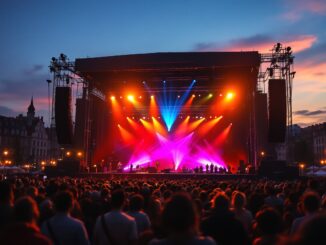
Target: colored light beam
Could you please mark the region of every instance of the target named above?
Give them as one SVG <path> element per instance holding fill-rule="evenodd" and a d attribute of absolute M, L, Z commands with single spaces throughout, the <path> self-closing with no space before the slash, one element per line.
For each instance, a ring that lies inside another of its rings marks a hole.
<path fill-rule="evenodd" d="M 207 147 L 201 147 L 197 146 L 197 152 L 195 156 L 194 157 L 195 162 L 206 166 L 207 164 L 209 165 L 213 164 L 215 166 L 226 168 L 225 162 L 222 160 L 221 156 L 216 153 L 216 149 L 215 151 L 205 140 L 206 146 Z"/>
<path fill-rule="evenodd" d="M 184 137 L 177 139 L 170 140 L 166 138 L 158 133 L 156 133 L 156 134 L 161 146 L 156 150 L 154 154 L 153 154 L 155 159 L 170 159 L 173 161 L 174 165 L 174 169 L 177 170 L 185 157 L 189 154 L 190 150 L 189 144 L 191 143 L 191 140 L 194 133 L 192 132 Z"/>
<path fill-rule="evenodd" d="M 159 115 L 159 108 L 157 104 L 154 96 L 152 95 L 151 94 L 150 101 L 150 115 L 156 117 L 160 116 Z"/>
<path fill-rule="evenodd" d="M 204 124 L 202 124 L 200 128 L 198 129 L 198 133 L 201 137 L 202 136 L 206 135 L 209 131 L 213 129 L 213 127 L 224 117 L 222 116 L 217 117 L 219 118 L 215 118 L 208 121 Z"/>
<path fill-rule="evenodd" d="M 115 120 L 120 121 L 120 119 L 122 119 L 121 107 L 116 99 L 114 98 L 115 99 L 111 99 L 111 104 L 113 116 Z"/>
<path fill-rule="evenodd" d="M 118 127 L 122 138 L 125 143 L 129 143 L 130 144 L 135 142 L 134 136 L 119 124 L 118 123 Z"/>
<path fill-rule="evenodd" d="M 166 83 L 167 82 L 163 82 L 163 100 L 162 97 L 159 101 L 159 106 L 162 117 L 165 123 L 168 130 L 169 131 L 170 131 L 184 103 L 192 89 L 192 88 L 196 82 L 194 79 L 186 91 L 181 97 L 182 98 L 173 98 L 171 90 L 169 94 L 167 94 Z"/>
<path fill-rule="evenodd" d="M 205 118 L 201 118 L 191 123 L 190 124 L 188 127 L 188 131 L 191 132 L 195 130 L 203 121 L 204 123 Z"/>
<path fill-rule="evenodd" d="M 155 132 L 153 125 L 147 121 L 142 119 L 140 119 L 141 122 L 145 128 L 146 129 L 150 132 Z"/>
<path fill-rule="evenodd" d="M 217 137 L 214 141 L 213 145 L 216 146 L 220 145 L 225 141 L 229 134 L 232 127 L 232 123 L 230 123 Z"/>
<path fill-rule="evenodd" d="M 161 135 L 165 135 L 167 133 L 165 129 L 161 123 L 156 119 L 154 118 L 156 117 L 152 117 L 153 124 L 155 131 L 161 134 Z"/>
<path fill-rule="evenodd" d="M 130 159 L 128 165 L 125 167 L 124 168 L 125 171 L 127 171 L 129 170 L 131 165 L 133 165 L 134 169 L 137 166 L 142 166 L 142 165 L 150 163 L 152 160 L 150 156 L 145 152 L 142 152 L 136 155 L 133 155 Z"/>
<path fill-rule="evenodd" d="M 143 131 L 142 133 L 142 127 L 137 123 L 129 117 L 127 117 L 127 120 L 137 134 L 142 135 Z"/>
<path fill-rule="evenodd" d="M 187 128 L 190 118 L 190 116 L 188 116 L 180 123 L 175 131 L 175 134 L 178 135 L 183 135 L 187 132 Z"/>

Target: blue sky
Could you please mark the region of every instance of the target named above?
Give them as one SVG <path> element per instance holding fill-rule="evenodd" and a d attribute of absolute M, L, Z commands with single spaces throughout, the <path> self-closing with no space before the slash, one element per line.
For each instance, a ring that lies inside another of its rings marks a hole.
<path fill-rule="evenodd" d="M 292 46 L 296 57 L 295 64 L 297 75 L 294 81 L 294 97 L 293 105 L 295 122 L 304 125 L 326 121 L 326 0 L 320 0 L 232 1 L 187 0 L 161 1 L 156 0 L 102 1 L 62 1 L 30 0 L 26 1 L 12 0 L 0 0 L 0 114 L 13 116 L 26 111 L 31 96 L 34 95 L 37 114 L 47 116 L 47 88 L 46 79 L 50 78 L 48 67 L 51 57 L 64 53 L 72 59 L 84 57 L 91 57 L 135 53 L 174 51 L 189 51 L 256 50 L 266 53 L 276 41 Z"/>

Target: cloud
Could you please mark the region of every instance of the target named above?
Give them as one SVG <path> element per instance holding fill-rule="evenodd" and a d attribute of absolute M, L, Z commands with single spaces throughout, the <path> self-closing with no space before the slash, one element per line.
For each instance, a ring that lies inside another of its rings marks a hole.
<path fill-rule="evenodd" d="M 0 81 L 0 97 L 1 105 L 11 109 L 18 112 L 25 112 L 30 102 L 31 97 L 34 96 L 34 100 L 36 108 L 36 110 L 47 109 L 47 86 L 46 79 L 48 79 L 48 74 L 35 74 L 33 75 L 19 77 L 14 80 L 2 79 Z"/>
<path fill-rule="evenodd" d="M 294 114 L 297 115 L 312 116 L 325 114 L 326 116 L 326 110 L 317 110 L 313 111 L 305 110 L 297 110 L 299 111 L 295 111 Z"/>
<path fill-rule="evenodd" d="M 2 116 L 6 116 L 10 117 L 18 115 L 17 114 L 17 112 L 5 106 L 0 106 L 0 115 Z"/>
<path fill-rule="evenodd" d="M 294 22 L 299 20 L 303 17 L 305 13 L 309 13 L 321 15 L 325 15 L 326 13 L 326 1 L 324 0 L 284 0 L 286 12 L 282 14 L 282 18 Z"/>
<path fill-rule="evenodd" d="M 231 40 L 227 43 L 214 42 L 206 43 L 199 43 L 195 45 L 195 51 L 222 51 L 220 50 L 227 51 L 251 51 L 268 52 L 277 42 L 281 42 L 284 46 L 291 46 L 293 50 L 297 53 L 301 52 L 310 48 L 317 41 L 317 37 L 314 35 L 300 35 L 286 36 L 281 36 L 277 38 L 273 38 L 268 35 L 258 34 L 260 35 L 256 35 L 248 37 Z"/>
<path fill-rule="evenodd" d="M 321 123 L 326 121 L 326 108 L 324 107 L 319 109 L 313 110 L 306 110 L 308 109 L 294 111 L 293 114 L 293 120 L 295 124 L 299 124 L 301 126 L 308 126 L 314 124 Z"/>
<path fill-rule="evenodd" d="M 41 71 L 42 71 L 42 70 L 44 66 L 42 65 L 34 65 L 33 67 L 24 71 L 24 74 L 27 75 L 33 75 Z"/>

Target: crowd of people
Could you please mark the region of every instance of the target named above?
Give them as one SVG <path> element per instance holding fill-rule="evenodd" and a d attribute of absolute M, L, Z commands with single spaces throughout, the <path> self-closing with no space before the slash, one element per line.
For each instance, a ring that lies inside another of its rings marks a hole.
<path fill-rule="evenodd" d="M 326 179 L 302 179 L 287 181 L 278 181 L 262 179 L 215 180 L 209 179 L 175 179 L 171 176 L 164 179 L 138 179 L 130 177 L 114 177 L 110 179 L 58 177 L 46 179 L 38 177 L 27 176 L 9 178 L 0 180 L 0 244 L 16 245 L 23 244 L 91 244 L 98 245 L 111 244 L 139 244 L 162 245 L 168 244 L 221 245 L 244 245 L 248 244 L 259 245 L 303 245 L 326 244 Z"/>

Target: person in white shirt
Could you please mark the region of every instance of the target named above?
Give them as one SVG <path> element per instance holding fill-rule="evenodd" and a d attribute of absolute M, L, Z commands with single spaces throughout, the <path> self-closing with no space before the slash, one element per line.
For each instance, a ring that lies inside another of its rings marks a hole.
<path fill-rule="evenodd" d="M 138 237 L 136 222 L 134 218 L 128 215 L 124 212 L 122 210 L 125 200 L 125 196 L 123 190 L 119 189 L 112 192 L 111 203 L 112 211 L 105 214 L 99 217 L 96 222 L 94 230 L 94 244 L 99 245 L 106 245 L 104 244 L 113 245 L 119 245 L 136 244 Z"/>

